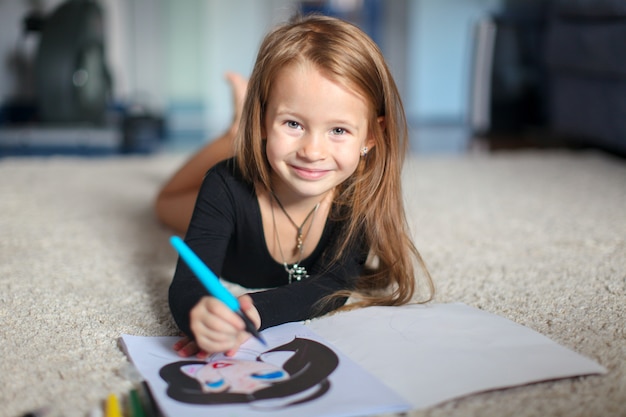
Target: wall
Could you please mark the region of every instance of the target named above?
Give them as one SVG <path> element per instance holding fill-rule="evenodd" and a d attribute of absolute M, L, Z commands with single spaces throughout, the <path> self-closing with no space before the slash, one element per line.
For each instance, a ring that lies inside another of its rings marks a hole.
<path fill-rule="evenodd" d="M 296 0 L 179 0 L 101 0 L 104 9 L 107 28 L 107 52 L 114 79 L 115 98 L 120 101 L 134 103 L 150 110 L 166 114 L 171 136 L 197 143 L 222 131 L 231 122 L 232 106 L 229 89 L 223 77 L 224 71 L 233 70 L 248 76 L 262 37 L 270 27 L 291 15 L 296 6 Z M 383 35 L 381 45 L 403 95 L 409 120 L 416 124 L 439 122 L 463 124 L 467 113 L 472 24 L 479 18 L 498 8 L 502 0 L 394 0 L 382 2 Z M 0 56 L 5 64 L 0 70 L 0 100 L 4 101 L 11 95 L 16 84 L 15 76 L 7 70 L 6 61 L 19 40 L 21 20 L 29 3 L 22 0 L 2 0 L 0 4 Z M 39 0 L 46 10 L 51 10 L 62 0 Z"/>
<path fill-rule="evenodd" d="M 186 0 L 179 2 L 168 0 L 133 0 L 130 4 L 131 20 L 128 24 L 132 50 L 130 54 L 132 78 L 129 83 L 135 88 L 131 98 L 136 101 L 150 103 L 151 107 L 163 112 L 167 118 L 168 137 L 174 141 L 195 145 L 222 132 L 230 123 L 233 111 L 230 91 L 224 77 L 225 71 L 235 71 L 245 75 L 249 75 L 261 38 L 270 27 L 288 17 L 294 9 L 295 0 L 270 0 L 262 2 L 247 0 Z"/>
<path fill-rule="evenodd" d="M 480 18 L 499 8 L 503 0 L 410 0 L 409 4 L 408 55 L 408 89 L 406 106 L 409 119 L 418 124 L 441 123 L 464 123 L 467 111 L 473 24 Z"/>
<path fill-rule="evenodd" d="M 203 95 L 206 101 L 205 113 L 208 133 L 213 134 L 221 133 L 230 123 L 233 111 L 230 91 L 224 79 L 224 72 L 229 71 L 238 72 L 246 76 L 250 74 L 259 45 L 264 35 L 272 26 L 287 19 L 296 10 L 296 0 L 267 0 L 262 2 L 251 0 L 231 0 L 227 2 L 219 0 L 208 0 L 204 11 L 206 30 L 204 49 Z"/>

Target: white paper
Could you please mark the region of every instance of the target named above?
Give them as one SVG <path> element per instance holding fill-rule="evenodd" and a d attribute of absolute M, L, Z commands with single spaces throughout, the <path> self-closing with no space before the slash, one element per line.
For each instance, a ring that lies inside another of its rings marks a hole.
<path fill-rule="evenodd" d="M 189 417 L 249 416 L 296 416 L 356 416 L 407 411 L 411 406 L 397 394 L 376 378 L 364 370 L 301 323 L 290 323 L 265 330 L 262 334 L 268 343 L 267 348 L 251 337 L 242 347 L 234 359 L 255 361 L 259 354 L 292 341 L 296 338 L 315 341 L 331 349 L 338 359 L 338 365 L 327 378 L 330 383 L 330 388 L 318 398 L 299 404 L 292 404 L 318 390 L 318 386 L 288 397 L 266 400 L 257 400 L 241 404 L 215 405 L 197 405 L 174 400 L 167 394 L 168 384 L 159 373 L 165 365 L 188 360 L 177 356 L 172 347 L 179 337 L 144 337 L 123 335 L 122 339 L 126 352 L 137 369 L 150 386 L 156 401 L 164 415 L 172 417 L 183 416 Z M 280 362 L 292 354 L 284 352 L 263 355 L 268 363 L 273 361 Z M 180 373 L 199 375 L 197 368 L 208 369 L 198 365 L 186 365 Z M 206 360 L 218 364 L 227 357 L 215 355 Z M 176 375 L 178 371 L 179 364 L 170 367 Z M 187 358 L 192 362 L 196 358 Z M 202 393 L 193 397 L 199 398 Z"/>
<path fill-rule="evenodd" d="M 318 334 L 409 401 L 415 409 L 426 408 L 451 399 L 483 391 L 554 379 L 606 372 L 605 368 L 593 361 L 559 345 L 543 335 L 509 320 L 462 304 L 431 304 L 396 307 L 371 307 L 338 314 L 312 321 L 309 326 Z"/>

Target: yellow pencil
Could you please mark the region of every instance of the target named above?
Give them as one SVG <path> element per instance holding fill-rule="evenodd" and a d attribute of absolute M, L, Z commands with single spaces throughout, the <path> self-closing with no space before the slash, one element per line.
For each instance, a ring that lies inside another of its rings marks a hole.
<path fill-rule="evenodd" d="M 114 393 L 110 393 L 107 399 L 105 411 L 105 417 L 122 417 L 121 409 L 120 404 L 117 397 Z"/>

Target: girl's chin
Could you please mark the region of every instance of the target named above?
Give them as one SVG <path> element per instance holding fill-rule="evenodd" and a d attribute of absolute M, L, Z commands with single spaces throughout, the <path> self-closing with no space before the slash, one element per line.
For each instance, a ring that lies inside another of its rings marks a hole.
<path fill-rule="evenodd" d="M 327 184 L 315 184 L 315 185 L 308 183 L 296 182 L 290 184 L 288 188 L 297 194 L 301 198 L 311 198 L 320 199 L 327 195 L 328 192 L 334 189 L 334 186 L 331 187 Z"/>

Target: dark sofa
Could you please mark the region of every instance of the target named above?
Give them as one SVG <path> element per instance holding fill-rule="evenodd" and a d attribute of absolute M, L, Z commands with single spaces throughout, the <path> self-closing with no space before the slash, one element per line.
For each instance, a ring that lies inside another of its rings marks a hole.
<path fill-rule="evenodd" d="M 549 127 L 552 132 L 565 136 L 570 142 L 602 148 L 626 155 L 626 0 L 562 0 L 554 2 L 547 21 L 545 40 L 545 53 L 548 82 L 548 113 Z"/>

